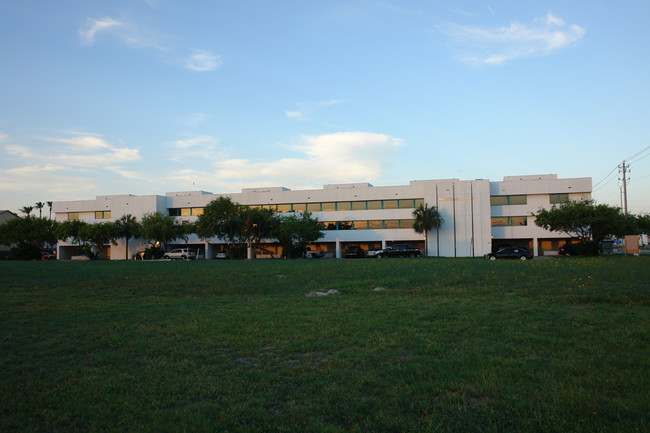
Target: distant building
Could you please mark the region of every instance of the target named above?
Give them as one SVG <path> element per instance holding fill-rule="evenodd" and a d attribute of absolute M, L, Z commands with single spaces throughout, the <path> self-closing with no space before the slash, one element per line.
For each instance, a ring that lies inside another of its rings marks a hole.
<path fill-rule="evenodd" d="M 532 214 L 540 208 L 567 201 L 591 197 L 591 178 L 558 179 L 556 175 L 510 176 L 501 181 L 445 179 L 441 180 L 415 180 L 406 185 L 376 187 L 366 183 L 354 183 L 325 185 L 322 189 L 293 191 L 283 187 L 247 188 L 238 193 L 214 194 L 202 191 L 170 192 L 163 196 L 107 195 L 88 200 L 53 202 L 56 221 L 75 219 L 91 222 L 113 221 L 128 213 L 140 219 L 146 214 L 158 211 L 181 220 L 193 221 L 202 213 L 205 205 L 221 196 L 226 196 L 243 205 L 268 207 L 280 213 L 309 211 L 324 224 L 324 236 L 310 248 L 323 251 L 329 257 L 341 257 L 347 247 L 358 246 L 366 250 L 380 248 L 399 243 L 424 249 L 424 236 L 413 230 L 413 210 L 422 203 L 438 207 L 444 221 L 440 229 L 430 232 L 427 254 L 431 256 L 452 257 L 479 257 L 501 246 L 525 246 L 538 255 L 552 254 L 567 236 L 535 227 Z M 180 241 L 167 247 L 189 246 L 196 249 L 209 260 L 225 248 L 225 240 L 215 238 L 204 241 L 193 235 L 187 243 Z M 257 257 L 278 257 L 281 253 L 280 246 L 270 240 L 257 248 Z M 58 258 L 65 259 L 78 253 L 76 246 L 63 242 L 58 244 Z M 119 259 L 125 258 L 123 239 L 117 246 L 109 247 L 109 257 Z M 130 240 L 128 257 L 145 247 L 143 240 Z"/>

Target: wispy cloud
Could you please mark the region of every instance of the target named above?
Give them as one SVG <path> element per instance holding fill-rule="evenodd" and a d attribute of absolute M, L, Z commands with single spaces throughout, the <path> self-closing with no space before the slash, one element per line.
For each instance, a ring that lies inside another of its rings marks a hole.
<path fill-rule="evenodd" d="M 286 110 L 285 113 L 286 117 L 291 118 L 297 119 L 302 118 L 305 116 L 305 112 L 304 111 L 294 110 Z"/>
<path fill-rule="evenodd" d="M 121 22 L 112 18 L 107 17 L 98 19 L 88 18 L 79 30 L 79 35 L 83 44 L 88 45 L 95 43 L 95 35 L 99 32 L 122 26 Z"/>
<path fill-rule="evenodd" d="M 41 138 L 29 145 L 8 144 L 4 146 L 4 150 L 7 155 L 20 159 L 24 159 L 26 164 L 40 163 L 48 166 L 50 170 L 54 170 L 57 166 L 59 170 L 71 170 L 100 168 L 114 165 L 118 163 L 129 163 L 142 159 L 138 149 L 125 147 L 117 147 L 94 135 L 81 135 L 72 138 L 62 137 Z M 60 143 L 67 144 L 67 146 L 52 145 L 52 143 Z"/>
<path fill-rule="evenodd" d="M 188 115 L 181 119 L 182 123 L 187 126 L 194 127 L 198 126 L 204 123 L 209 117 L 207 113 L 195 112 L 197 113 L 192 113 Z"/>
<path fill-rule="evenodd" d="M 177 140 L 173 143 L 174 147 L 181 149 L 185 149 L 192 148 L 198 146 L 202 146 L 211 145 L 215 144 L 217 140 L 211 136 L 200 136 L 198 137 L 193 137 L 185 139 Z"/>
<path fill-rule="evenodd" d="M 316 103 L 312 102 L 308 103 L 297 103 L 297 109 L 289 110 L 285 110 L 285 117 L 296 120 L 309 120 L 312 112 L 317 111 L 319 107 L 327 107 L 337 105 L 342 103 L 345 101 L 338 99 L 331 99 L 329 100 L 324 100 Z"/>
<path fill-rule="evenodd" d="M 567 25 L 564 20 L 548 12 L 545 17 L 535 19 L 529 24 L 514 22 L 507 27 L 488 28 L 450 24 L 441 27 L 441 31 L 449 37 L 461 60 L 468 63 L 480 65 L 499 65 L 515 59 L 527 57 L 549 55 L 582 39 L 585 34 L 585 29 L 575 24 Z"/>
<path fill-rule="evenodd" d="M 174 47 L 165 36 L 151 31 L 130 20 L 106 17 L 102 18 L 87 18 L 78 31 L 82 45 L 89 46 L 94 44 L 100 34 L 110 34 L 122 44 L 132 48 L 155 50 L 161 52 L 177 52 L 185 49 Z M 223 62 L 220 56 L 204 49 L 192 49 L 190 55 L 182 58 L 179 54 L 172 62 L 179 63 L 188 70 L 203 72 L 216 70 L 222 66 Z"/>
<path fill-rule="evenodd" d="M 390 158 L 403 144 L 403 140 L 382 134 L 363 132 L 340 132 L 336 133 L 302 137 L 300 143 L 291 147 L 300 155 L 293 157 L 285 157 L 270 161 L 262 161 L 233 157 L 216 160 L 213 165 L 215 171 L 200 173 L 202 179 L 218 185 L 225 184 L 256 185 L 269 184 L 296 187 L 334 182 L 370 181 L 379 177 L 387 166 Z M 190 177 L 196 178 L 199 173 L 193 171 Z"/>
<path fill-rule="evenodd" d="M 214 54 L 207 50 L 195 49 L 190 56 L 186 58 L 184 63 L 185 67 L 191 70 L 200 72 L 211 71 L 220 68 L 223 63 L 220 56 Z"/>

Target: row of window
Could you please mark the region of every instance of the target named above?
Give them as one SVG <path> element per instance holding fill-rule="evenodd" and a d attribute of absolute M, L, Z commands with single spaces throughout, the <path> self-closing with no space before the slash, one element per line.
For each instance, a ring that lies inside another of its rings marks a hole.
<path fill-rule="evenodd" d="M 518 205 L 527 205 L 527 195 L 505 195 L 503 196 L 490 196 L 490 202 L 491 206 Z M 569 201 L 569 193 L 559 193 L 557 194 L 549 194 L 549 200 L 550 204 L 559 204 L 564 203 Z"/>
<path fill-rule="evenodd" d="M 272 210 L 279 213 L 294 212 L 315 212 L 338 211 L 363 210 L 400 209 L 412 209 L 417 207 L 424 203 L 424 199 L 397 199 L 393 200 L 348 201 L 334 202 L 302 203 L 251 205 L 251 207 L 258 207 Z M 189 207 L 187 208 L 170 208 L 169 211 L 170 216 L 197 216 L 203 214 L 203 207 Z"/>
<path fill-rule="evenodd" d="M 527 226 L 527 216 L 511 216 L 509 217 L 491 217 L 491 226 Z"/>
<path fill-rule="evenodd" d="M 350 221 L 331 221 L 321 222 L 323 230 L 362 230 L 385 229 L 413 229 L 414 224 L 414 220 L 408 220 L 405 219 L 401 220 L 372 220 Z"/>
<path fill-rule="evenodd" d="M 111 211 L 96 211 L 95 213 L 94 211 L 95 219 L 111 219 Z M 68 212 L 67 217 L 68 220 L 79 220 L 80 218 L 80 212 Z"/>

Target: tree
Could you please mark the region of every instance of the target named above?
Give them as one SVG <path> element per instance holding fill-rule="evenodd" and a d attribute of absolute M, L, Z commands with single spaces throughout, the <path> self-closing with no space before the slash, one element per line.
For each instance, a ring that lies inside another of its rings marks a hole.
<path fill-rule="evenodd" d="M 81 236 L 81 228 L 89 224 L 85 222 L 80 220 L 66 220 L 66 221 L 59 223 L 56 227 L 55 235 L 58 240 L 66 241 L 70 240 L 70 242 L 76 244 L 81 247 L 83 240 Z"/>
<path fill-rule="evenodd" d="M 233 244 L 234 240 L 233 220 L 238 217 L 243 207 L 228 197 L 220 197 L 208 203 L 204 208 L 203 214 L 199 216 L 195 224 L 196 234 L 201 238 L 206 240 L 213 237 L 227 238 Z"/>
<path fill-rule="evenodd" d="M 236 218 L 231 222 L 230 229 L 236 242 L 239 247 L 245 246 L 250 249 L 264 238 L 271 238 L 278 222 L 272 210 L 258 207 L 242 207 Z"/>
<path fill-rule="evenodd" d="M 145 215 L 142 219 L 140 235 L 154 247 L 162 247 L 166 244 L 180 238 L 187 239 L 188 233 L 192 225 L 188 223 L 182 224 L 176 224 L 173 217 L 157 212 Z"/>
<path fill-rule="evenodd" d="M 45 203 L 39 201 L 35 203 L 35 207 L 39 210 L 39 218 L 42 218 L 42 210 L 45 205 Z"/>
<path fill-rule="evenodd" d="M 627 230 L 632 230 L 633 222 L 622 213 L 620 208 L 602 204 L 597 204 L 592 200 L 584 200 L 580 201 L 568 201 L 558 206 L 554 205 L 551 209 L 541 209 L 533 216 L 537 217 L 534 224 L 547 230 L 558 232 L 563 232 L 573 237 L 578 237 L 584 253 L 598 254 L 602 241 L 609 237 L 621 237 L 626 234 Z"/>
<path fill-rule="evenodd" d="M 639 215 L 636 217 L 639 230 L 641 233 L 650 234 L 650 214 L 646 214 L 644 215 Z"/>
<path fill-rule="evenodd" d="M 125 239 L 125 260 L 128 260 L 128 249 L 129 239 L 139 234 L 141 227 L 137 220 L 134 216 L 130 214 L 126 214 L 116 221 L 115 222 L 120 237 Z"/>
<path fill-rule="evenodd" d="M 108 222 L 102 223 L 86 224 L 80 228 L 80 237 L 89 248 L 91 257 L 98 257 L 103 249 L 110 244 L 117 245 L 117 240 L 120 235 L 117 226 L 114 223 Z M 93 254 L 92 248 L 96 249 Z"/>
<path fill-rule="evenodd" d="M 312 218 L 310 212 L 304 212 L 299 215 L 295 215 L 283 216 L 278 219 L 278 223 L 274 231 L 274 237 L 277 238 L 282 248 L 282 257 L 285 258 L 289 257 L 294 258 L 302 256 L 306 250 L 306 245 L 311 242 L 314 242 L 324 236 L 324 233 L 321 231 L 322 227 L 317 218 Z"/>
<path fill-rule="evenodd" d="M 49 219 L 52 219 L 52 213 L 53 201 L 46 201 L 47 205 L 49 208 Z"/>
<path fill-rule="evenodd" d="M 429 206 L 426 204 L 420 204 L 412 213 L 415 219 L 413 228 L 417 233 L 425 235 L 425 255 L 428 255 L 428 233 L 433 229 L 439 229 L 444 221 L 439 212 L 438 208 L 434 206 Z"/>
<path fill-rule="evenodd" d="M 40 253 L 44 246 L 56 244 L 57 238 L 55 234 L 56 222 L 45 219 L 28 216 L 27 217 L 11 219 L 0 225 L 0 244 L 9 245 L 13 247 L 12 256 L 18 259 L 40 259 Z"/>
<path fill-rule="evenodd" d="M 25 206 L 19 210 L 24 213 L 28 217 L 32 216 L 30 215 L 34 208 L 33 206 Z"/>

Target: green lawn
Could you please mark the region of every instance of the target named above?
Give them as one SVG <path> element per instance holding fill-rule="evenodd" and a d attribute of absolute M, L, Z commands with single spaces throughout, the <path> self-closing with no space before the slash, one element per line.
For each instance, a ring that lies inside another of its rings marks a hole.
<path fill-rule="evenodd" d="M 575 432 L 647 432 L 650 425 L 650 257 L 569 258 L 491 262 L 480 259 L 288 260 L 169 262 L 0 262 L 0 432 L 15 432 Z M 341 294 L 322 297 L 306 297 L 309 292 L 336 289 Z"/>

